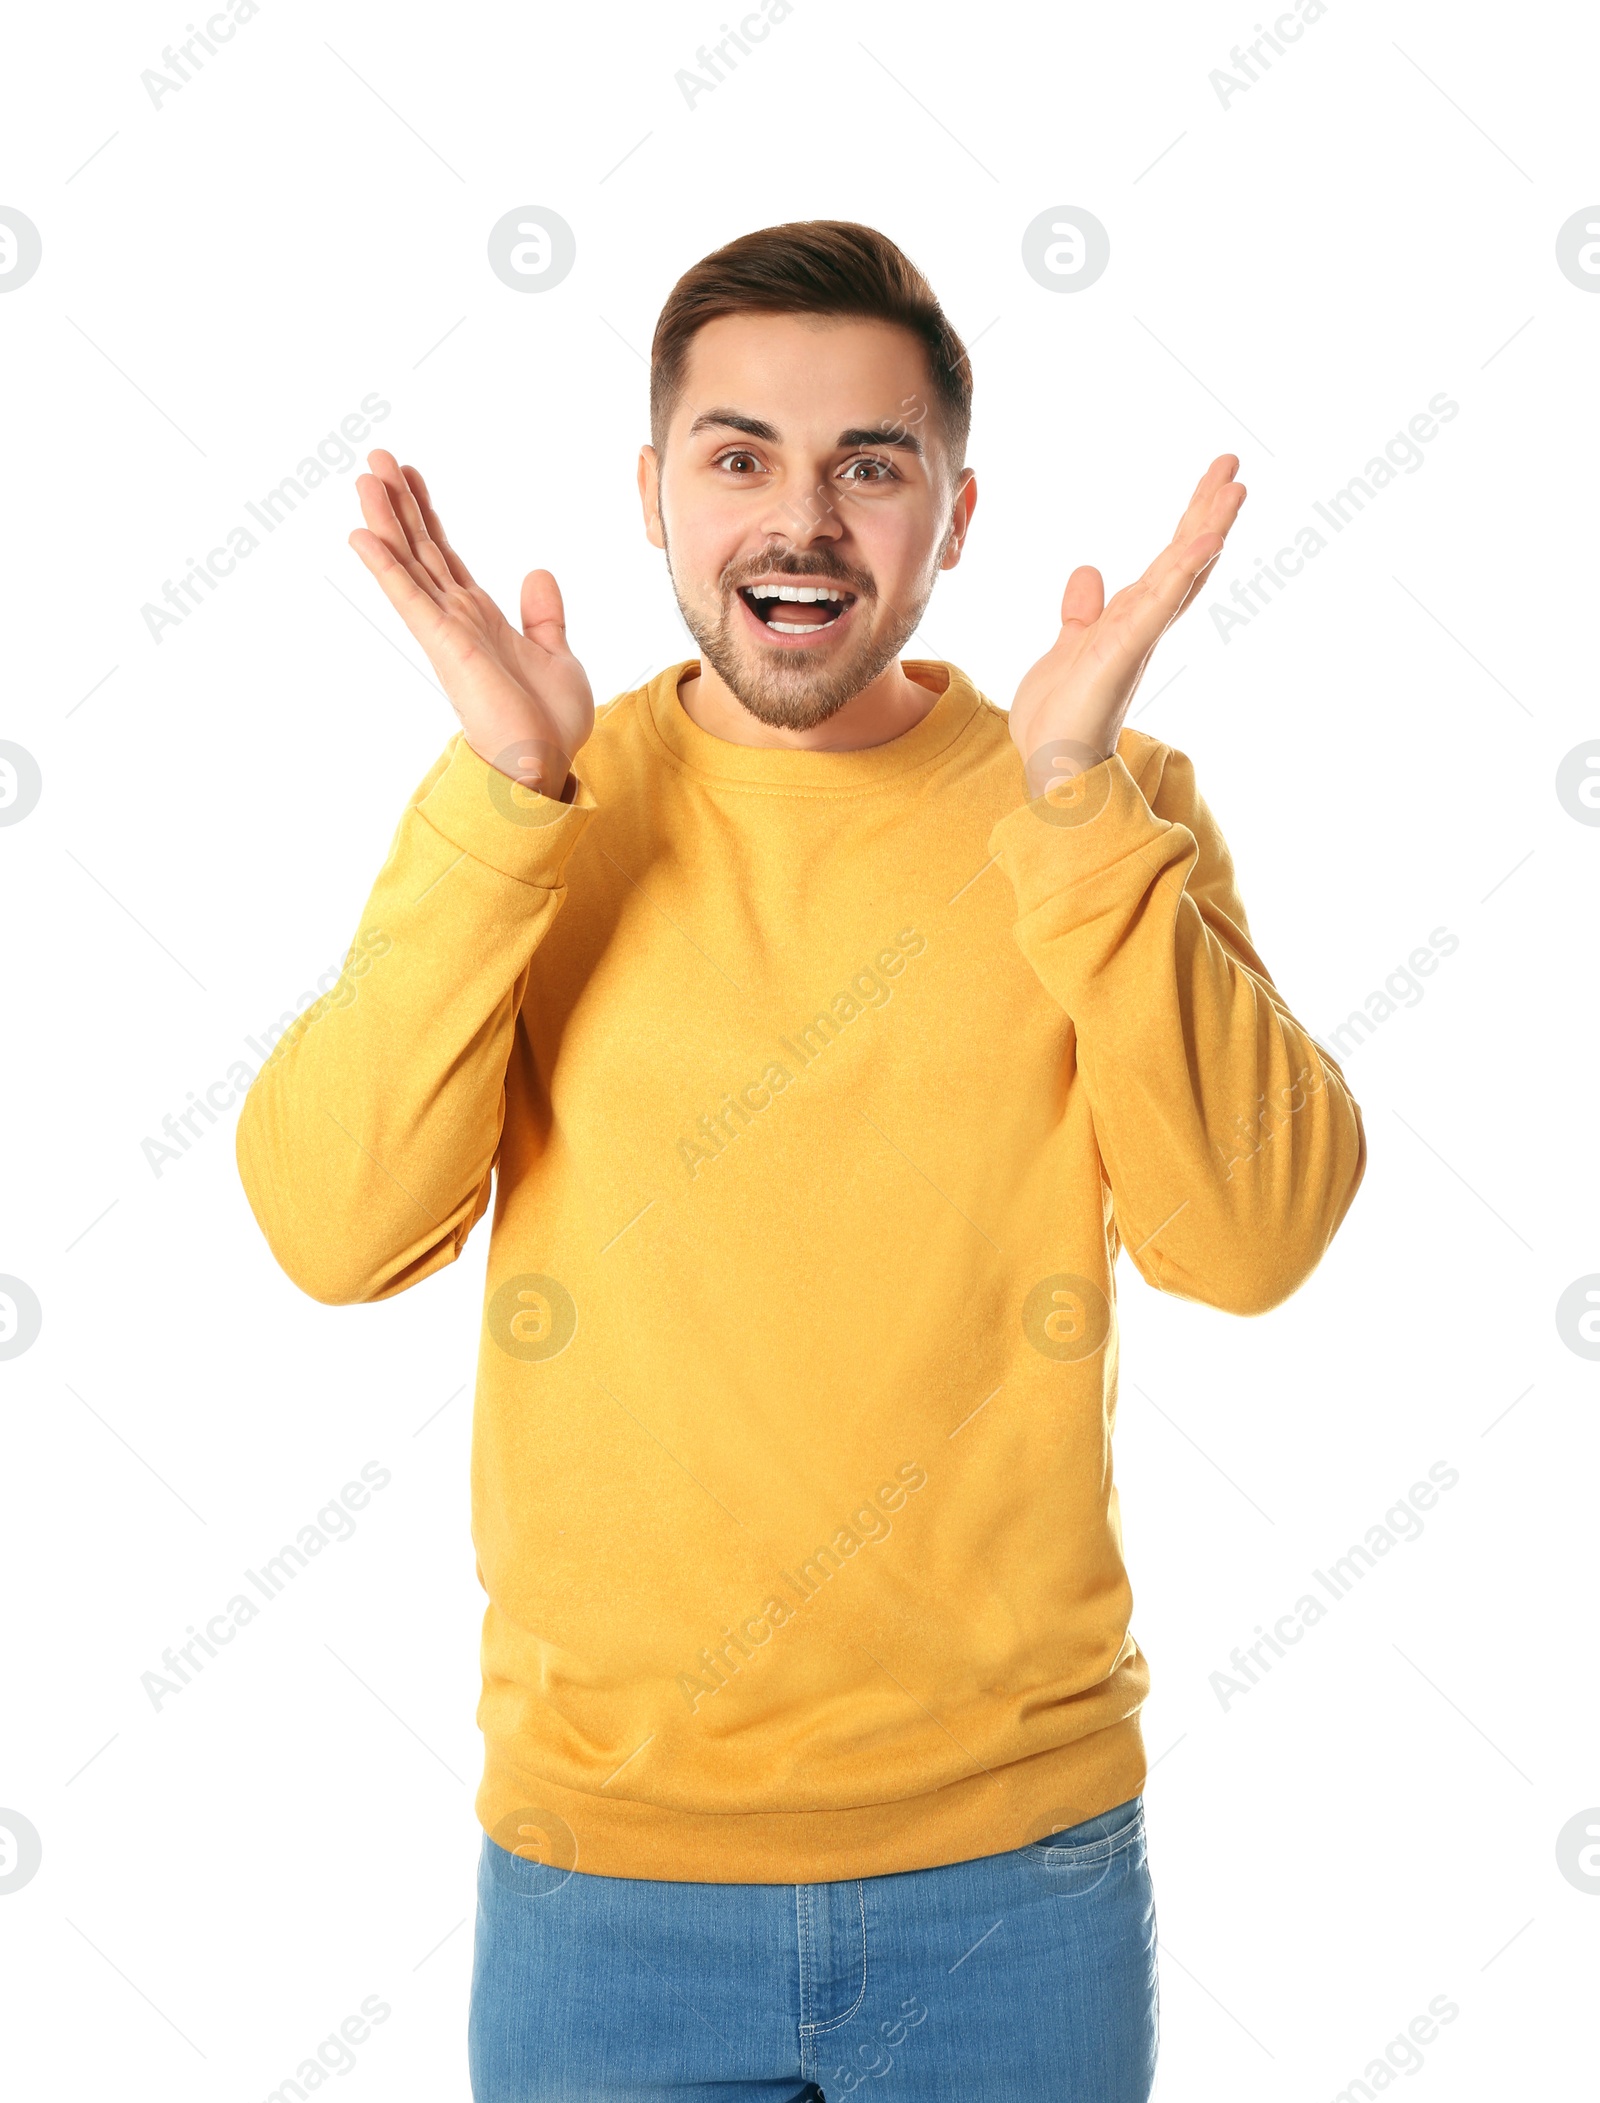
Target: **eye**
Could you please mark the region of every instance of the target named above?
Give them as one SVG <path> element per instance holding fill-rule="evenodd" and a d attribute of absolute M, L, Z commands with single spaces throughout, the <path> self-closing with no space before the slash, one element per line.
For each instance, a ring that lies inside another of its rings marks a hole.
<path fill-rule="evenodd" d="M 854 470 L 865 467 L 881 471 L 868 478 L 872 482 L 900 478 L 890 462 L 875 456 L 860 456 L 847 464 L 842 473 L 846 479 L 855 479 Z"/>
<path fill-rule="evenodd" d="M 755 466 L 760 466 L 754 455 L 745 449 L 737 449 L 718 456 L 713 464 L 718 467 L 727 467 L 733 462 L 741 460 L 749 462 Z"/>

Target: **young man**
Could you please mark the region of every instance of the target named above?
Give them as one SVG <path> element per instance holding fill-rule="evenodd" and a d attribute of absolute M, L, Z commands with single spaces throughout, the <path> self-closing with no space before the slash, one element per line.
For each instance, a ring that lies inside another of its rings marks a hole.
<path fill-rule="evenodd" d="M 899 657 L 973 519 L 969 363 L 925 280 L 884 236 L 850 223 L 812 221 L 746 235 L 687 272 L 659 318 L 639 482 L 645 523 L 700 652 L 596 711 L 549 571 L 528 575 L 513 629 L 451 549 L 419 472 L 373 452 L 351 543 L 432 662 L 462 722 L 403 816 L 337 987 L 294 1024 L 243 1107 L 237 1157 L 255 1215 L 288 1276 L 325 1303 L 384 1299 L 455 1260 L 495 1195 L 473 1435 L 474 1536 L 484 1590 L 482 1848 L 469 2048 L 477 2103 L 610 2098 L 904 2097 L 1145 2099 L 1157 2045 L 1155 1929 L 1142 1817 L 1144 1659 L 1133 1639 L 1111 1460 L 1117 1361 L 1113 1268 L 1119 1248 L 1154 1286 L 1243 1315 L 1274 1308 L 1314 1269 L 1363 1177 L 1365 1135 L 1342 1075 L 1288 1011 L 1251 942 L 1229 855 L 1183 754 L 1121 725 L 1153 646 L 1198 589 L 1244 499 L 1229 456 L 1206 471 L 1166 551 L 1109 603 L 1093 568 L 1067 580 L 1058 637 L 1002 713 L 953 664 Z"/>

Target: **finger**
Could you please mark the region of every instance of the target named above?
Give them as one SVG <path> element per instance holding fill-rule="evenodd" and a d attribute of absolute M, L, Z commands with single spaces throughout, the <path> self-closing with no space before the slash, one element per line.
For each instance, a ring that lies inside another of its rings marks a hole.
<path fill-rule="evenodd" d="M 1239 468 L 1239 457 L 1231 454 L 1216 457 L 1197 483 L 1174 532 L 1173 539 L 1182 541 L 1204 527 L 1204 515 L 1217 491 L 1231 483 Z"/>
<path fill-rule="evenodd" d="M 369 463 L 382 482 L 415 558 L 438 585 L 445 586 L 454 582 L 442 552 L 431 538 L 412 490 L 393 454 L 380 449 L 368 455 Z"/>
<path fill-rule="evenodd" d="M 1220 556 L 1220 548 L 1216 553 L 1203 561 L 1180 600 L 1172 619 L 1176 619 L 1189 605 L 1204 586 Z"/>
<path fill-rule="evenodd" d="M 1220 555 L 1224 536 L 1214 531 L 1196 537 L 1182 549 L 1150 594 L 1152 617 L 1157 623 L 1154 634 L 1156 640 L 1191 601 Z"/>
<path fill-rule="evenodd" d="M 1225 481 L 1238 472 L 1239 457 L 1229 454 L 1215 457 L 1197 482 L 1191 497 L 1191 502 L 1205 490 L 1208 484 L 1215 484 L 1219 479 Z"/>
<path fill-rule="evenodd" d="M 435 580 L 414 554 L 409 538 L 395 513 L 387 485 L 376 474 L 357 476 L 356 488 L 367 529 L 382 543 L 395 561 L 401 564 L 419 587 L 433 589 Z"/>
<path fill-rule="evenodd" d="M 348 536 L 348 542 L 376 580 L 415 638 L 432 654 L 432 648 L 447 620 L 427 584 L 425 571 L 422 584 L 413 576 L 411 566 L 396 556 L 388 542 L 376 532 L 358 528 Z"/>
<path fill-rule="evenodd" d="M 1158 576 L 1118 594 L 1112 603 L 1106 646 L 1114 655 L 1135 654 L 1142 665 L 1163 634 L 1181 612 L 1220 553 L 1222 540 L 1218 533 L 1196 536 Z"/>
<path fill-rule="evenodd" d="M 1244 485 L 1226 480 L 1219 481 L 1194 520 L 1187 514 L 1172 542 L 1155 559 L 1140 582 L 1153 588 L 1162 585 L 1175 566 L 1181 565 L 1198 535 L 1215 535 L 1224 541 L 1248 495 Z"/>
<path fill-rule="evenodd" d="M 1213 461 L 1197 484 L 1165 550 L 1150 567 L 1147 577 L 1163 566 L 1173 550 L 1187 544 L 1198 532 L 1220 528 L 1225 531 L 1224 518 L 1230 522 L 1243 498 L 1243 488 L 1232 480 L 1239 466 L 1237 455 L 1224 455 Z"/>
<path fill-rule="evenodd" d="M 533 570 L 524 578 L 521 590 L 520 609 L 523 631 L 528 638 L 547 650 L 565 649 L 566 645 L 566 629 L 562 596 L 554 575 L 547 570 Z"/>
<path fill-rule="evenodd" d="M 1100 572 L 1091 566 L 1080 566 L 1071 573 L 1063 594 L 1060 617 L 1063 628 L 1072 621 L 1087 626 L 1099 619 L 1105 604 L 1104 583 Z"/>
<path fill-rule="evenodd" d="M 430 499 L 426 484 L 420 470 L 412 466 L 403 466 L 402 472 L 415 497 L 428 534 L 441 551 L 457 584 L 469 589 L 475 588 L 475 580 L 449 541 Z"/>
<path fill-rule="evenodd" d="M 1218 533 L 1196 537 L 1180 551 L 1180 558 L 1157 585 L 1134 587 L 1114 598 L 1111 609 L 1119 615 L 1119 641 L 1111 646 L 1121 654 L 1136 657 L 1139 666 L 1129 691 L 1129 699 L 1141 682 L 1150 659 L 1165 632 L 1189 605 L 1220 556 L 1222 540 Z"/>
<path fill-rule="evenodd" d="M 377 449 L 368 454 L 368 475 L 380 485 L 404 544 L 394 550 L 401 560 L 415 559 L 417 552 L 407 527 L 403 511 L 404 478 L 400 475 L 398 463 L 392 454 L 382 449 Z"/>
<path fill-rule="evenodd" d="M 1218 531 L 1225 535 L 1237 517 L 1248 495 L 1246 486 L 1235 481 L 1230 481 L 1214 491 L 1207 508 L 1203 513 L 1197 531 Z"/>

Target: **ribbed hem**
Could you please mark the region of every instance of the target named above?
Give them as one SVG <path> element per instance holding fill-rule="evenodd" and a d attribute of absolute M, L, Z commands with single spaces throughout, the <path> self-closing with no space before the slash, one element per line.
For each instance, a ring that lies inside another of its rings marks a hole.
<path fill-rule="evenodd" d="M 564 1789 L 519 1767 L 508 1748 L 490 1742 L 474 1809 L 485 1832 L 513 1850 L 521 1827 L 538 1858 L 558 1870 L 632 1879 L 710 1883 L 815 1883 L 917 1871 L 1009 1851 L 1123 1804 L 1143 1789 L 1148 1769 L 1137 1711 L 1081 1740 L 910 1799 L 840 1810 L 787 1813 L 699 1813 Z"/>
<path fill-rule="evenodd" d="M 537 888 L 559 888 L 566 859 L 598 805 L 581 778 L 576 779 L 572 803 L 565 803 L 522 788 L 507 775 L 488 765 L 459 732 L 452 744 L 448 766 L 417 806 L 418 813 L 450 843 L 500 873 Z"/>

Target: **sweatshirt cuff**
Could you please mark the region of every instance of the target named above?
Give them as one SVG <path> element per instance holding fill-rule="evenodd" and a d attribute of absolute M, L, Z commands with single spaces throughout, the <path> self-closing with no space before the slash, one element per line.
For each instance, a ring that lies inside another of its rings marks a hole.
<path fill-rule="evenodd" d="M 1069 887 L 1078 887 L 1130 857 L 1154 848 L 1160 861 L 1159 843 L 1179 827 L 1155 814 L 1119 752 L 1055 787 L 1048 793 L 1015 808 L 995 823 L 989 836 L 989 850 L 1012 883 L 1021 917 Z"/>
<path fill-rule="evenodd" d="M 485 762 L 459 732 L 451 745 L 448 766 L 417 806 L 420 815 L 452 845 L 502 874 L 529 885 L 547 889 L 559 888 L 566 859 L 597 806 L 594 796 L 574 771 L 573 801 L 564 803 L 523 787 Z"/>

